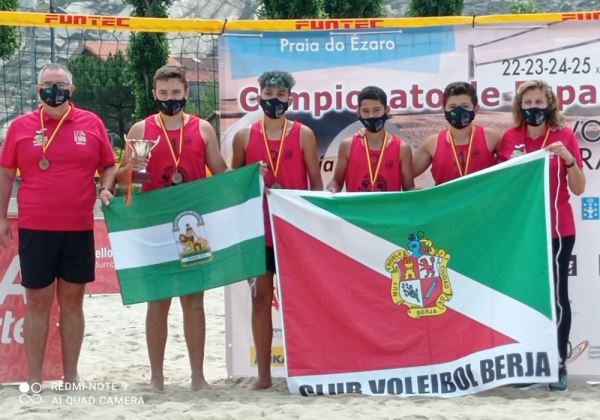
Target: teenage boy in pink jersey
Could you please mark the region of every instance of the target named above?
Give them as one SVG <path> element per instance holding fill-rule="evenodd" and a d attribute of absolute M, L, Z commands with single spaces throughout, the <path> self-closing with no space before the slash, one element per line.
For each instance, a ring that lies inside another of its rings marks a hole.
<path fill-rule="evenodd" d="M 337 192 L 345 186 L 347 192 L 368 191 L 400 191 L 414 188 L 412 169 L 412 155 L 410 146 L 396 136 L 392 136 L 385 128 L 385 122 L 388 116 L 389 110 L 387 103 L 387 96 L 383 90 L 374 86 L 369 86 L 361 90 L 358 97 L 358 116 L 365 128 L 364 134 L 358 134 L 343 140 L 339 147 L 338 156 L 333 178 L 327 186 L 328 191 Z"/>
<path fill-rule="evenodd" d="M 264 113 L 263 118 L 237 132 L 234 137 L 232 167 L 237 168 L 247 164 L 262 161 L 268 165 L 264 178 L 265 186 L 269 188 L 303 189 L 322 190 L 322 182 L 320 174 L 316 140 L 312 130 L 299 122 L 287 120 L 285 113 L 291 103 L 290 93 L 295 81 L 290 73 L 279 71 L 269 71 L 262 74 L 258 80 L 260 87 L 260 105 Z M 258 371 L 258 381 L 253 385 L 255 389 L 271 388 L 271 359 L 272 325 L 271 308 L 273 296 L 273 276 L 275 272 L 275 261 L 268 209 L 265 198 L 265 226 L 266 260 L 267 272 L 256 279 L 252 300 L 252 328 L 255 342 Z"/>
<path fill-rule="evenodd" d="M 129 147 L 118 171 L 117 177 L 120 185 L 127 187 L 131 181 L 132 173 L 147 167 L 150 176 L 150 180 L 142 185 L 142 191 L 148 191 L 206 177 L 206 166 L 214 174 L 225 171 L 227 167 L 220 153 L 215 132 L 210 123 L 184 111 L 184 107 L 189 93 L 185 68 L 167 65 L 160 68 L 155 73 L 153 83 L 153 93 L 159 112 L 133 125 L 127 135 L 128 139 L 160 139 L 152 151 L 149 159 L 143 160 L 132 157 Z M 179 297 L 183 312 L 183 326 L 191 367 L 191 388 L 197 390 L 210 388 L 204 377 L 203 368 L 205 341 L 205 315 L 203 303 L 204 293 L 197 293 Z M 163 366 L 168 329 L 168 315 L 171 303 L 171 298 L 147 303 L 146 336 L 151 369 L 151 386 L 156 390 L 162 390 L 164 386 Z"/>
<path fill-rule="evenodd" d="M 443 102 L 445 118 L 449 126 L 438 133 L 427 138 L 415 152 L 413 159 L 413 174 L 416 178 L 430 166 L 433 179 L 436 185 L 449 181 L 494 165 L 499 160 L 505 160 L 509 157 L 495 156 L 502 134 L 496 130 L 475 125 L 473 121 L 479 109 L 477 94 L 473 86 L 465 82 L 455 82 L 450 84 L 445 88 Z"/>

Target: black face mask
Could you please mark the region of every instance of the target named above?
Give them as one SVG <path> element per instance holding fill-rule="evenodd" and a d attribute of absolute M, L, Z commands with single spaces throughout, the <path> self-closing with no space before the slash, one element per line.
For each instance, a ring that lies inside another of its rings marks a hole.
<path fill-rule="evenodd" d="M 186 99 L 184 98 L 180 100 L 168 99 L 170 100 L 162 100 L 154 99 L 160 111 L 164 114 L 170 116 L 176 115 L 184 109 L 186 103 Z"/>
<path fill-rule="evenodd" d="M 278 98 L 272 98 L 268 99 L 260 99 L 260 105 L 266 115 L 271 118 L 275 119 L 281 117 L 285 113 L 289 106 L 289 103 L 280 101 Z"/>
<path fill-rule="evenodd" d="M 462 129 L 468 126 L 473 120 L 475 116 L 475 112 L 464 108 L 459 106 L 449 111 L 445 111 L 445 117 L 448 123 L 453 127 L 457 129 Z"/>
<path fill-rule="evenodd" d="M 70 98 L 70 93 L 69 89 L 60 88 L 57 84 L 53 84 L 51 87 L 41 88 L 39 94 L 41 100 L 48 105 L 52 107 L 57 107 L 67 102 Z"/>
<path fill-rule="evenodd" d="M 385 122 L 388 118 L 387 114 L 383 114 L 383 115 L 379 117 L 365 118 L 359 118 L 360 122 L 363 124 L 367 131 L 374 133 L 381 131 L 385 127 Z"/>
<path fill-rule="evenodd" d="M 531 108 L 522 110 L 522 115 L 527 124 L 533 126 L 539 126 L 543 124 L 548 120 L 550 113 L 548 108 Z"/>

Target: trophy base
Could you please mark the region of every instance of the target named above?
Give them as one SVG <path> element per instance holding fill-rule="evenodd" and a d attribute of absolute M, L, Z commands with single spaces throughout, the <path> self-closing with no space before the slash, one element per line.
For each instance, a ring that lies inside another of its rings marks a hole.
<path fill-rule="evenodd" d="M 133 176 L 132 177 L 132 184 L 141 184 L 148 183 L 150 180 L 150 174 L 147 172 L 134 172 Z"/>

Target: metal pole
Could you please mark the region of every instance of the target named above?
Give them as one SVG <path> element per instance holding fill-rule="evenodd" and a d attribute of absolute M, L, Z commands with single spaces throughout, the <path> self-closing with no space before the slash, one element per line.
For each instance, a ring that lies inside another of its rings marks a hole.
<path fill-rule="evenodd" d="M 51 25 L 50 28 L 50 60 L 53 64 L 55 61 L 55 36 L 54 29 Z M 50 13 L 55 13 L 54 0 L 49 0 L 49 9 Z"/>

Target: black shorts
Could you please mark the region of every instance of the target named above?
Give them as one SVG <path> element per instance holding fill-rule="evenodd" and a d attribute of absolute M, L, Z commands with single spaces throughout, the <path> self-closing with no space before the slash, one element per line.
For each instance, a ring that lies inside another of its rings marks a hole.
<path fill-rule="evenodd" d="M 95 254 L 93 230 L 81 231 L 50 231 L 19 228 L 19 255 L 22 280 L 21 284 L 27 288 L 37 289 L 49 286 L 57 277 L 72 283 L 86 283 L 94 280 L 95 270 Z"/>
<path fill-rule="evenodd" d="M 272 272 L 272 273 L 276 273 L 276 269 L 274 252 L 274 248 L 271 246 L 266 246 L 265 248 L 266 264 L 266 270 Z"/>

